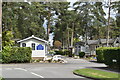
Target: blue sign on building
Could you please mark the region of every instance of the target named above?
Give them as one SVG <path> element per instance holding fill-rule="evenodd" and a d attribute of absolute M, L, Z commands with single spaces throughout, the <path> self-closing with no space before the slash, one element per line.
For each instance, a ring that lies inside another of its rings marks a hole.
<path fill-rule="evenodd" d="M 40 43 L 37 47 L 37 50 L 44 50 L 44 48 Z"/>

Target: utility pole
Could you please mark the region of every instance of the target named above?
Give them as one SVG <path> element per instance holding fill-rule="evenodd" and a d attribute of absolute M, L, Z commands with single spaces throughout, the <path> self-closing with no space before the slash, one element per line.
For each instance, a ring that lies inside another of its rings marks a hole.
<path fill-rule="evenodd" d="M 109 45 L 109 40 L 110 28 L 110 16 L 111 4 L 111 0 L 109 0 L 108 3 L 108 10 L 109 8 L 108 13 L 108 20 L 107 33 L 107 41 L 106 39 L 107 43 L 107 48 Z"/>

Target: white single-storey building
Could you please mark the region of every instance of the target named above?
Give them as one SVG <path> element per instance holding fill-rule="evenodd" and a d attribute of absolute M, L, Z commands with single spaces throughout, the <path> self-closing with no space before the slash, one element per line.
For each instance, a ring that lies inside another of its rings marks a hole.
<path fill-rule="evenodd" d="M 44 40 L 34 36 L 35 35 L 33 35 L 29 37 L 19 41 L 16 42 L 19 43 L 20 43 L 20 47 L 31 47 L 32 49 L 32 58 L 35 59 L 43 59 L 47 53 L 48 51 L 47 52 L 48 41 Z"/>

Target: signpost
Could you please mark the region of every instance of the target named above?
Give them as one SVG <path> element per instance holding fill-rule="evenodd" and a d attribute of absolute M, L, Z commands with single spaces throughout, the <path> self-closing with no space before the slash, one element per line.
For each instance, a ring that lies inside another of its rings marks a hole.
<path fill-rule="evenodd" d="M 44 48 L 40 43 L 37 47 L 37 50 L 44 50 Z"/>

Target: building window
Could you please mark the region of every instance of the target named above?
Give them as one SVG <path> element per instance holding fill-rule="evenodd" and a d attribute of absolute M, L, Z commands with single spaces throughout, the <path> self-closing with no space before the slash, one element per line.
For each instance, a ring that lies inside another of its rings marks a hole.
<path fill-rule="evenodd" d="M 35 50 L 35 43 L 32 43 L 32 50 Z"/>
<path fill-rule="evenodd" d="M 26 47 L 26 43 L 22 43 L 22 47 Z"/>

